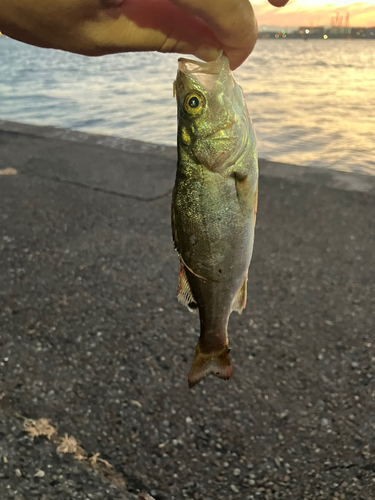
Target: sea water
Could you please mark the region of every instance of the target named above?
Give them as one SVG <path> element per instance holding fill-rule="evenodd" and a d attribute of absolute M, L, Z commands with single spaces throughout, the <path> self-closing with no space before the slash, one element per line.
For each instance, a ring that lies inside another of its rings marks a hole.
<path fill-rule="evenodd" d="M 243 89 L 257 134 L 259 157 L 301 165 L 360 172 L 375 175 L 375 42 L 371 40 L 278 40 L 259 40 L 252 55 L 235 73 L 236 79 Z M 176 74 L 178 54 L 132 53 L 92 58 L 29 46 L 2 36 L 0 40 L 0 119 L 10 120 L 40 125 L 50 125 L 82 131 L 112 135 L 170 145 L 176 145 L 176 105 L 173 97 L 172 84 Z"/>

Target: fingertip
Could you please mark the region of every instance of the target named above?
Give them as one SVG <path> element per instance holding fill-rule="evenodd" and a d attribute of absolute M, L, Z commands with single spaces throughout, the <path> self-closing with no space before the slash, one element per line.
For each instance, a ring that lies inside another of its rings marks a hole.
<path fill-rule="evenodd" d="M 270 4 L 276 7 L 281 7 L 285 6 L 288 2 L 290 0 L 268 0 Z"/>
<path fill-rule="evenodd" d="M 225 52 L 230 62 L 230 67 L 232 71 L 233 71 L 243 64 L 251 54 L 254 49 L 258 39 L 258 27 L 257 22 L 252 30 L 253 34 L 245 48 L 239 49 L 232 49 L 226 48 Z"/>
<path fill-rule="evenodd" d="M 246 53 L 245 53 L 241 55 L 235 55 L 229 56 L 226 54 L 228 57 L 230 64 L 230 69 L 233 71 L 239 68 L 247 59 L 250 54 Z"/>
<path fill-rule="evenodd" d="M 202 44 L 198 49 L 194 51 L 194 56 L 206 62 L 208 62 L 216 60 L 220 55 L 222 51 L 219 49 L 208 45 Z"/>

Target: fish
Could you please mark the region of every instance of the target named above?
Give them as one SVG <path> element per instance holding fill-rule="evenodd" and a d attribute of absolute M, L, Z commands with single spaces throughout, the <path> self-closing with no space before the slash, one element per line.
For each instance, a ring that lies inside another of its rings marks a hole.
<path fill-rule="evenodd" d="M 177 103 L 178 129 L 177 140 L 178 158 L 175 182 L 172 197 L 172 229 L 174 244 L 180 259 L 180 273 L 176 299 L 192 312 L 199 311 L 200 325 L 200 334 L 188 380 L 189 388 L 193 387 L 210 374 L 226 380 L 232 378 L 233 370 L 227 332 L 229 318 L 232 311 L 242 312 L 246 304 L 248 272 L 253 250 L 258 192 L 258 163 L 255 133 L 241 88 L 236 82 L 230 69 L 227 57 L 223 53 L 217 60 L 206 63 L 183 58 L 178 59 L 178 73 L 173 87 Z"/>

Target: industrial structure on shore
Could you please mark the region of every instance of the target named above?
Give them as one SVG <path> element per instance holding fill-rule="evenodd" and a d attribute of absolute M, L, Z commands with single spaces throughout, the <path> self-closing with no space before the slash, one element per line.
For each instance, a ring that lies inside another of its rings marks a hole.
<path fill-rule="evenodd" d="M 323 26 L 319 27 L 307 27 L 303 26 L 298 28 L 280 29 L 280 31 L 273 30 L 269 30 L 265 27 L 259 30 L 259 38 L 262 39 L 306 39 L 327 39 L 331 38 L 336 39 L 371 39 L 375 40 L 375 27 L 371 28 L 353 27 L 327 27 Z"/>
<path fill-rule="evenodd" d="M 336 16 L 331 17 L 330 24 L 329 26 L 313 26 L 313 23 L 309 26 L 302 26 L 298 28 L 282 28 L 278 29 L 274 27 L 268 29 L 266 26 L 260 27 L 259 32 L 259 38 L 264 39 L 270 39 L 301 38 L 306 40 L 310 38 L 315 39 L 327 39 L 331 38 L 338 39 L 375 39 L 375 26 L 370 28 L 360 27 L 350 27 L 350 14 L 348 13 L 344 16 L 336 12 Z"/>

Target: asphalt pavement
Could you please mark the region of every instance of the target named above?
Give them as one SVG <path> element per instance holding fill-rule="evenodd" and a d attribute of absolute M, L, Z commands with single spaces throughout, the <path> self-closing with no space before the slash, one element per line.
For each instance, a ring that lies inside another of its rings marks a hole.
<path fill-rule="evenodd" d="M 140 142 L 0 121 L 0 500 L 124 499 L 169 500 L 375 499 L 375 177 L 260 161 L 259 203 L 254 253 L 250 269 L 247 308 L 241 316 L 233 312 L 228 330 L 235 375 L 229 382 L 210 377 L 189 392 L 187 378 L 199 332 L 199 320 L 175 301 L 179 266 L 171 238 L 170 207 L 175 171 L 175 149 Z"/>

